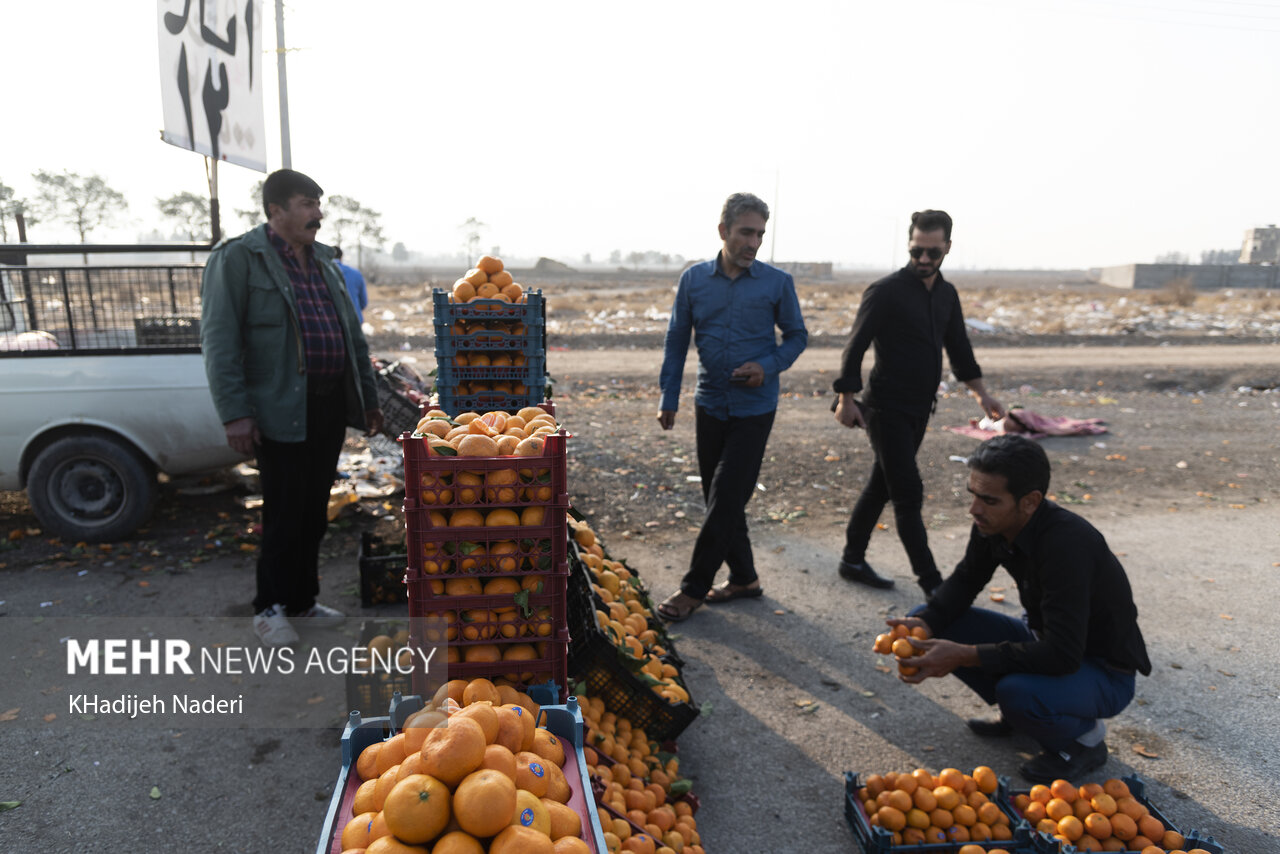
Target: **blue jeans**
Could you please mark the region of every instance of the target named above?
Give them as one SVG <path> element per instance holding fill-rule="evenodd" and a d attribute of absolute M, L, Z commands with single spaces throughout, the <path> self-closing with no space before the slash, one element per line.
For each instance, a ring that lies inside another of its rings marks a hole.
<path fill-rule="evenodd" d="M 995 676 L 973 667 L 957 668 L 953 674 L 990 704 L 998 704 L 1004 719 L 1016 729 L 1030 736 L 1048 751 L 1066 750 L 1095 726 L 1097 720 L 1113 717 L 1121 712 L 1134 697 L 1135 675 L 1114 669 L 1096 657 L 1085 657 L 1075 672 L 1062 675 L 1015 673 Z M 1036 637 L 1023 620 L 981 608 L 970 608 L 938 637 L 962 644 L 972 644 L 1033 641 Z M 923 609 L 923 605 L 910 610 L 909 615 L 914 616 Z"/>

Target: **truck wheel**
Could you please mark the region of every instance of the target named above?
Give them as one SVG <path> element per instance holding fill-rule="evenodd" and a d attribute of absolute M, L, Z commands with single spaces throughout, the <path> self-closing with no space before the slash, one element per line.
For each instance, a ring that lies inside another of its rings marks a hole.
<path fill-rule="evenodd" d="M 46 530 L 68 540 L 94 542 L 124 539 L 150 516 L 156 493 L 156 478 L 150 464 L 126 443 L 104 436 L 67 436 L 53 442 L 38 455 L 29 471 L 27 490 L 32 509 Z"/>

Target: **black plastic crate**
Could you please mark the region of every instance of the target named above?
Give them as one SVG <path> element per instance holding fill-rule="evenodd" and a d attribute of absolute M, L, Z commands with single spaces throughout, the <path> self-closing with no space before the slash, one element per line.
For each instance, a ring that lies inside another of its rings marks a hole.
<path fill-rule="evenodd" d="M 413 692 L 412 674 L 393 672 L 373 673 L 346 673 L 346 704 L 350 711 L 359 711 L 366 716 L 388 708 L 396 692 L 406 695 Z M 362 623 L 360 633 L 360 645 L 365 646 L 378 634 L 389 634 L 388 630 L 399 624 L 407 633 L 409 624 L 407 619 L 400 623 L 384 620 L 370 620 Z"/>
<path fill-rule="evenodd" d="M 1149 811 L 1149 813 L 1163 824 L 1166 830 L 1172 830 L 1179 833 L 1185 833 L 1146 797 L 1146 781 L 1136 775 L 1126 775 L 1119 779 L 1127 785 L 1132 796 Z M 1000 793 L 1002 808 L 1021 818 L 1022 814 L 1012 801 L 1017 795 L 1030 793 L 1030 786 L 1015 789 L 1002 786 Z M 1058 842 L 1048 835 L 1035 831 L 1032 827 L 1033 835 L 1043 839 L 1048 845 L 1057 846 Z M 1063 846 L 1061 850 L 1065 852 L 1074 852 L 1076 848 Z M 1127 848 L 1125 852 L 1117 852 L 1117 854 L 1140 854 Z M 1059 848 L 1053 847 L 1047 850 L 1057 852 Z M 1101 780 L 1091 781 L 1084 782 L 1102 782 Z M 1212 842 L 1212 837 L 1205 840 Z M 1208 846 L 1200 846 L 1210 850 Z M 1158 844 L 1160 840 L 1153 840 Z"/>
<path fill-rule="evenodd" d="M 407 553 L 392 553 L 381 539 L 366 530 L 361 536 L 358 557 L 361 603 L 364 608 L 387 604 L 402 604 L 407 602 L 406 588 L 404 577 L 407 564 Z"/>
<path fill-rule="evenodd" d="M 1031 854 L 1040 851 L 1035 846 L 1032 832 L 1026 822 L 1019 819 L 1011 828 L 1012 840 L 989 840 L 978 842 L 950 842 L 915 845 L 893 845 L 891 833 L 883 828 L 871 825 L 862 803 L 858 800 L 857 791 L 862 785 L 859 775 L 853 772 L 845 772 L 844 811 L 846 820 L 865 854 L 955 854 L 963 845 L 978 845 L 987 850 L 998 848 L 1017 854 Z M 1013 820 L 1014 815 L 1005 804 L 992 797 L 993 801 Z"/>
<path fill-rule="evenodd" d="M 634 728 L 642 728 L 651 739 L 661 742 L 675 740 L 700 714 L 696 703 L 672 703 L 652 692 L 646 683 L 622 661 L 618 648 L 598 629 L 580 629 L 570 648 L 569 672 L 576 683 L 583 682 L 583 692 L 588 696 L 601 698 L 611 713 L 629 720 Z"/>

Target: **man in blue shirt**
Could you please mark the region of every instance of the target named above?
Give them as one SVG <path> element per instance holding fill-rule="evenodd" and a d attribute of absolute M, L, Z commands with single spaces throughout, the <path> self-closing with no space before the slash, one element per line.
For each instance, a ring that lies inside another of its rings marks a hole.
<path fill-rule="evenodd" d="M 344 277 L 347 290 L 353 304 L 358 321 L 363 325 L 363 309 L 368 305 L 368 300 L 365 280 L 360 271 L 342 262 L 343 252 L 340 247 L 333 247 L 334 262 Z"/>
<path fill-rule="evenodd" d="M 762 595 L 749 541 L 745 508 L 755 487 L 779 397 L 779 375 L 793 364 L 808 343 L 792 276 L 756 259 L 769 214 L 767 204 L 752 194 L 734 194 L 725 202 L 718 230 L 724 246 L 714 260 L 690 266 L 680 279 L 666 337 L 660 380 L 662 396 L 658 420 L 664 431 L 674 427 L 684 365 L 692 332 L 699 355 L 695 423 L 699 468 L 707 511 L 680 589 L 660 605 L 657 612 L 668 621 L 684 620 L 704 602 L 717 603 Z M 723 562 L 729 565 L 729 579 L 713 589 L 713 580 Z M 775 326 L 782 331 L 782 344 L 776 343 Z"/>

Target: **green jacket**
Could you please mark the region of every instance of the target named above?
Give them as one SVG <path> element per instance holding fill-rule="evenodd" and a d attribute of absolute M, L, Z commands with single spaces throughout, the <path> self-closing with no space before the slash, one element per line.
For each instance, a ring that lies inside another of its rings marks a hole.
<path fill-rule="evenodd" d="M 306 439 L 307 376 L 296 299 L 283 264 L 262 226 L 225 241 L 213 250 L 203 272 L 201 291 L 202 302 L 201 343 L 213 402 L 223 424 L 244 417 L 254 417 L 263 436 L 278 442 L 297 442 Z M 317 242 L 313 250 L 343 329 L 347 355 L 345 415 L 348 426 L 366 429 L 365 411 L 377 408 L 377 390 L 366 341 L 339 270 L 332 264 L 332 249 Z"/>

